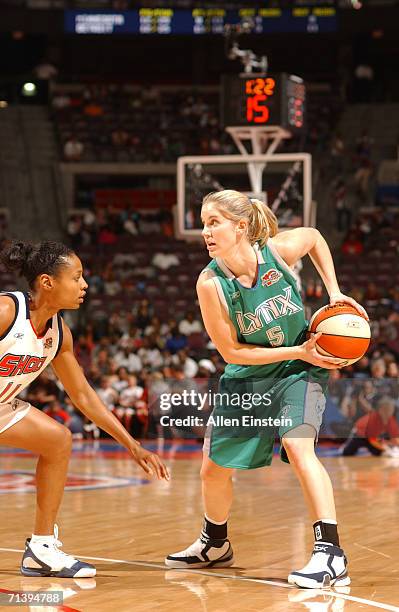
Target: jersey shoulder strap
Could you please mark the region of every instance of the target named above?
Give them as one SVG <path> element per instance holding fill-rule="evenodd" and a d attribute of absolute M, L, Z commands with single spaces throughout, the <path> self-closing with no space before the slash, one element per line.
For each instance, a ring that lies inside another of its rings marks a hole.
<path fill-rule="evenodd" d="M 230 278 L 228 278 L 225 272 L 218 264 L 217 259 L 213 259 L 201 272 L 200 275 L 207 274 L 212 280 L 215 286 L 219 299 L 226 310 L 230 312 L 231 303 L 229 297 L 229 291 L 227 286 L 229 283 Z M 229 272 L 226 267 L 226 272 L 229 273 Z"/>
<path fill-rule="evenodd" d="M 27 310 L 25 294 L 19 291 L 13 292 L 0 292 L 0 296 L 5 296 L 10 297 L 14 301 L 15 307 L 15 311 L 13 319 L 9 326 L 0 337 L 0 341 L 4 340 L 11 332 L 13 328 L 17 326 L 21 319 L 25 320 L 27 317 Z"/>
<path fill-rule="evenodd" d="M 277 264 L 280 269 L 285 273 L 285 277 L 290 279 L 297 288 L 298 286 L 298 276 L 294 270 L 290 267 L 280 254 L 275 243 L 271 237 L 267 243 L 262 249 L 263 254 L 266 261 L 267 262 L 271 261 Z"/>
<path fill-rule="evenodd" d="M 53 318 L 53 324 L 54 328 L 58 327 L 58 344 L 57 349 L 55 353 L 54 358 L 58 355 L 60 350 L 63 343 L 63 320 L 60 314 L 58 312 Z"/>

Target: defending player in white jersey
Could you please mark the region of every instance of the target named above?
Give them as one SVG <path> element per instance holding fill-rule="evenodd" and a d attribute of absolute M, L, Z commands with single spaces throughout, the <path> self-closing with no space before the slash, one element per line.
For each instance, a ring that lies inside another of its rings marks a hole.
<path fill-rule="evenodd" d="M 82 263 L 73 250 L 60 243 L 47 241 L 34 246 L 24 242 L 14 242 L 0 254 L 0 258 L 7 269 L 19 272 L 29 283 L 30 293 L 14 292 L 0 294 L 0 445 L 25 449 L 39 455 L 36 472 L 37 500 L 34 534 L 27 541 L 21 564 L 21 573 L 30 576 L 91 577 L 96 574 L 96 568 L 60 551 L 56 518 L 63 494 L 71 450 L 71 434 L 69 430 L 42 412 L 15 397 L 51 363 L 54 370 L 75 406 L 92 421 L 109 434 L 129 451 L 133 459 L 148 474 L 155 474 L 160 479 L 169 479 L 167 468 L 156 455 L 142 448 L 108 410 L 91 387 L 74 355 L 71 331 L 58 313 L 65 309 L 77 309 L 83 301 L 88 286 L 83 276 Z"/>

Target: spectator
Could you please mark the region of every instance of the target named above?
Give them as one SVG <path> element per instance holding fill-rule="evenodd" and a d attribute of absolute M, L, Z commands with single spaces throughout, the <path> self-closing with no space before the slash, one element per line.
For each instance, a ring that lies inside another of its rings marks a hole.
<path fill-rule="evenodd" d="M 341 248 L 342 253 L 346 255 L 360 255 L 364 252 L 364 247 L 362 243 L 359 239 L 355 230 L 350 231 Z"/>
<path fill-rule="evenodd" d="M 127 346 L 125 346 L 118 351 L 114 357 L 114 361 L 117 367 L 125 367 L 129 373 L 140 372 L 142 368 L 142 363 L 140 357 Z"/>
<path fill-rule="evenodd" d="M 118 401 L 118 393 L 113 388 L 110 383 L 110 380 L 108 376 L 102 376 L 99 388 L 95 389 L 97 393 L 101 400 L 110 411 L 114 411 L 116 405 Z"/>
<path fill-rule="evenodd" d="M 111 247 L 116 244 L 117 240 L 117 236 L 114 230 L 110 226 L 106 225 L 100 229 L 98 237 L 98 243 L 101 250 L 103 252 L 107 250 Z"/>
<path fill-rule="evenodd" d="M 372 171 L 372 165 L 370 160 L 366 157 L 362 157 L 359 162 L 359 166 L 355 173 L 354 180 L 357 187 L 358 193 L 362 199 L 366 199 L 368 195 L 369 191 L 369 183 Z"/>
<path fill-rule="evenodd" d="M 331 149 L 331 156 L 334 174 L 337 175 L 341 175 L 343 171 L 343 160 L 345 149 L 344 142 L 340 133 L 338 133 L 332 138 Z"/>
<path fill-rule="evenodd" d="M 367 285 L 364 295 L 364 300 L 367 302 L 372 302 L 377 303 L 380 299 L 381 296 L 380 291 L 376 284 L 373 282 L 369 282 Z"/>
<path fill-rule="evenodd" d="M 354 75 L 355 77 L 355 101 L 361 103 L 365 103 L 370 102 L 373 90 L 374 72 L 373 68 L 366 62 L 361 62 L 356 66 Z"/>
<path fill-rule="evenodd" d="M 150 323 L 153 309 L 151 308 L 148 300 L 144 298 L 140 303 L 135 316 L 135 322 L 137 326 L 140 330 L 144 330 Z"/>
<path fill-rule="evenodd" d="M 395 379 L 399 379 L 399 369 L 398 365 L 399 364 L 394 361 L 393 361 L 388 364 L 386 373 L 388 377 Z"/>
<path fill-rule="evenodd" d="M 177 353 L 180 349 L 184 349 L 187 344 L 187 337 L 179 332 L 178 328 L 173 328 L 166 342 L 165 347 L 168 350 L 173 354 Z"/>
<path fill-rule="evenodd" d="M 378 398 L 378 393 L 373 384 L 373 380 L 366 380 L 362 388 L 359 393 L 358 400 L 358 405 L 362 413 L 370 413 L 374 410 L 377 396 Z"/>
<path fill-rule="evenodd" d="M 45 413 L 52 418 L 63 425 L 69 428 L 71 421 L 71 417 L 69 413 L 64 410 L 61 405 L 57 400 L 52 400 L 48 405 L 43 411 Z"/>
<path fill-rule="evenodd" d="M 198 333 L 203 331 L 203 327 L 198 319 L 194 319 L 194 313 L 191 311 L 187 311 L 185 317 L 179 324 L 179 332 L 184 335 L 189 337 L 193 333 Z"/>
<path fill-rule="evenodd" d="M 48 370 L 44 370 L 39 377 L 32 382 L 28 389 L 28 393 L 27 400 L 35 405 L 39 409 L 44 409 L 52 402 L 56 401 L 59 397 L 60 391 L 55 381 L 51 379 Z"/>
<path fill-rule="evenodd" d="M 385 363 L 383 359 L 377 359 L 371 362 L 371 375 L 373 379 L 377 379 L 381 380 L 385 378 L 386 372 L 386 367 Z"/>
<path fill-rule="evenodd" d="M 129 141 L 129 135 L 127 131 L 120 127 L 119 127 L 111 133 L 111 140 L 112 144 L 116 147 L 122 147 L 127 145 Z"/>
<path fill-rule="evenodd" d="M 119 404 L 122 406 L 134 406 L 136 401 L 143 398 L 144 390 L 137 382 L 137 377 L 131 374 L 128 379 L 128 385 L 121 393 L 119 399 Z"/>
<path fill-rule="evenodd" d="M 49 62 L 44 61 L 36 66 L 34 69 L 34 74 L 39 80 L 48 81 L 55 79 L 58 74 L 57 68 Z"/>
<path fill-rule="evenodd" d="M 198 368 L 197 377 L 200 378 L 209 378 L 211 375 L 216 374 L 216 367 L 213 362 L 209 359 L 203 358 L 198 363 Z"/>
<path fill-rule="evenodd" d="M 78 140 L 76 136 L 72 135 L 64 144 L 64 160 L 71 162 L 76 161 L 80 161 L 84 152 L 84 147 L 83 143 Z"/>
<path fill-rule="evenodd" d="M 162 270 L 166 270 L 171 267 L 179 265 L 179 260 L 176 254 L 170 253 L 170 254 L 158 252 L 152 257 L 152 265 Z"/>
<path fill-rule="evenodd" d="M 114 272 L 110 269 L 104 277 L 104 291 L 106 295 L 110 296 L 114 296 L 120 293 L 122 289 L 121 283 L 117 280 Z"/>
<path fill-rule="evenodd" d="M 94 347 L 94 343 L 92 337 L 81 334 L 74 345 L 74 351 L 77 358 L 80 364 L 87 370 L 91 363 L 92 355 Z"/>
<path fill-rule="evenodd" d="M 52 104 L 53 108 L 59 111 L 69 107 L 71 104 L 71 98 L 70 96 L 66 94 L 61 93 L 55 96 L 54 96 L 52 100 Z"/>
<path fill-rule="evenodd" d="M 337 183 L 334 192 L 334 199 L 336 214 L 336 225 L 337 231 L 342 232 L 347 232 L 351 224 L 351 219 L 352 215 L 351 211 L 348 206 L 347 195 L 347 189 L 344 182 L 341 178 Z"/>
<path fill-rule="evenodd" d="M 79 248 L 81 246 L 82 238 L 82 233 L 81 235 L 82 227 L 82 220 L 81 216 L 77 215 L 71 215 L 68 220 L 67 225 L 67 233 L 72 247 L 75 249 Z"/>
<path fill-rule="evenodd" d="M 140 358 L 143 365 L 145 367 L 156 369 L 162 367 L 163 363 L 163 358 L 158 346 L 154 335 L 143 338 L 142 346 L 139 349 L 137 354 Z"/>
<path fill-rule="evenodd" d="M 188 355 L 187 351 L 183 349 L 179 349 L 174 357 L 172 362 L 181 367 L 185 378 L 194 378 L 198 371 L 198 365 L 196 361 L 190 357 Z"/>
<path fill-rule="evenodd" d="M 129 384 L 121 393 L 119 397 L 119 403 L 115 411 L 116 416 L 124 425 L 127 431 L 131 431 L 131 425 L 133 416 L 139 412 L 141 417 L 146 411 L 146 403 L 143 401 L 144 389 L 138 385 L 136 376 L 129 376 Z"/>
<path fill-rule="evenodd" d="M 89 103 L 85 105 L 83 111 L 86 116 L 94 118 L 103 116 L 104 114 L 104 109 L 102 105 L 95 101 L 90 101 Z"/>
<path fill-rule="evenodd" d="M 126 367 L 122 366 L 118 368 L 116 375 L 113 378 L 112 386 L 116 391 L 119 394 L 129 386 L 129 379 L 130 381 L 129 373 Z"/>
<path fill-rule="evenodd" d="M 344 446 L 342 452 L 343 456 L 348 456 L 355 455 L 360 448 L 365 447 L 375 456 L 379 456 L 383 454 L 393 455 L 397 456 L 399 452 L 398 446 L 399 442 L 399 424 L 394 415 L 395 409 L 395 403 L 390 396 L 382 396 L 378 402 L 377 409 L 362 417 L 356 422 L 351 436 Z"/>
<path fill-rule="evenodd" d="M 134 216 L 130 216 L 124 221 L 123 225 L 124 229 L 128 234 L 133 235 L 138 235 L 138 226 Z"/>

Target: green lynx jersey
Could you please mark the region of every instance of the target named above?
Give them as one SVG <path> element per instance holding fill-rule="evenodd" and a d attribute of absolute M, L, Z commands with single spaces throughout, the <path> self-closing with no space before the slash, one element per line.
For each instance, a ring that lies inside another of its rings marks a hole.
<path fill-rule="evenodd" d="M 245 469 L 251 469 L 271 464 L 274 442 L 276 434 L 281 437 L 291 430 L 303 424 L 311 425 L 317 436 L 320 426 L 325 404 L 324 396 L 329 370 L 315 367 L 301 360 L 290 360 L 275 363 L 252 366 L 228 364 L 219 382 L 220 399 L 216 402 L 212 415 L 216 420 L 208 425 L 204 443 L 204 450 L 214 462 L 225 467 Z M 214 281 L 219 297 L 235 327 L 239 343 L 268 347 L 293 346 L 301 344 L 305 339 L 307 323 L 295 275 L 279 255 L 271 239 L 265 247 L 254 246 L 258 262 L 257 282 L 253 288 L 244 288 L 219 258 L 213 260 L 206 269 Z M 259 426 L 256 421 L 265 417 L 279 418 L 284 417 L 288 420 L 272 426 Z M 246 426 L 250 418 L 254 419 L 255 426 Z M 287 458 L 282 447 L 281 456 L 285 462 Z M 229 426 L 228 417 L 235 426 Z M 259 402 L 262 396 L 265 400 Z"/>
<path fill-rule="evenodd" d="M 258 262 L 258 271 L 256 284 L 251 288 L 244 288 L 220 258 L 213 259 L 205 270 L 212 271 L 219 298 L 227 310 L 237 332 L 238 342 L 267 347 L 293 346 L 301 344 L 304 340 L 307 327 L 303 305 L 294 273 L 279 255 L 271 239 L 262 249 L 256 243 L 254 247 Z M 269 378 L 280 379 L 308 368 L 304 361 L 284 361 L 275 363 L 254 366 L 227 364 L 223 377 L 242 378 Z M 320 368 L 311 368 L 317 371 Z"/>

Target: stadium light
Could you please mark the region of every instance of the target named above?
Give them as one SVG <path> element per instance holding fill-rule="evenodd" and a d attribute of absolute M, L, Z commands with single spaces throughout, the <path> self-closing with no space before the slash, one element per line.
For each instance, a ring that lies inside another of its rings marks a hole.
<path fill-rule="evenodd" d="M 27 82 L 23 84 L 22 89 L 22 95 L 29 97 L 35 96 L 37 93 L 37 88 L 35 84 L 31 82 Z"/>

